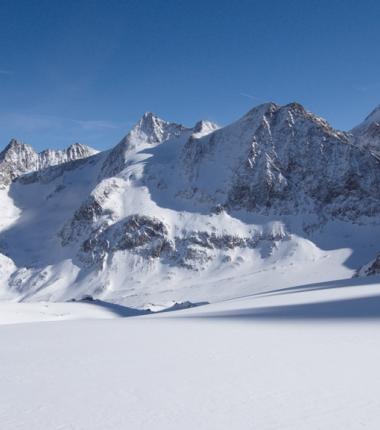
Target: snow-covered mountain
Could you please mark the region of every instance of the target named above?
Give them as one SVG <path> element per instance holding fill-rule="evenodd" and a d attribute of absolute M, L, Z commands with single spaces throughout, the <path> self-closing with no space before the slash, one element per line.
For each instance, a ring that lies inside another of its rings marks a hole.
<path fill-rule="evenodd" d="M 353 129 L 351 131 L 352 135 L 352 139 L 355 144 L 362 148 L 367 149 L 374 153 L 375 155 L 380 156 L 380 104 L 370 113 L 363 122 Z"/>
<path fill-rule="evenodd" d="M 65 163 L 79 159 L 86 158 L 99 152 L 87 146 L 78 143 L 71 145 L 66 150 L 56 150 L 48 149 L 39 153 L 35 152 L 31 146 L 13 138 L 6 147 L 0 154 L 0 186 L 8 185 L 11 181 L 24 174 L 45 169 L 51 166 Z"/>
<path fill-rule="evenodd" d="M 216 301 L 271 288 L 351 277 L 364 265 L 375 258 L 378 252 L 377 235 L 380 231 L 380 162 L 372 147 L 363 145 L 355 132 L 346 133 L 335 130 L 327 122 L 294 103 L 284 106 L 268 103 L 254 108 L 236 122 L 222 128 L 208 121 L 200 121 L 193 128 L 167 122 L 148 112 L 112 150 L 96 154 L 90 148 L 74 146 L 61 154 L 50 150 L 37 155 L 29 146 L 13 142 L 2 153 L 3 188 L 0 192 L 0 277 L 1 297 L 19 300 L 61 300 L 78 299 L 88 295 L 141 308 L 168 304 L 174 301 Z M 377 121 L 376 111 L 369 116 L 371 124 Z"/>

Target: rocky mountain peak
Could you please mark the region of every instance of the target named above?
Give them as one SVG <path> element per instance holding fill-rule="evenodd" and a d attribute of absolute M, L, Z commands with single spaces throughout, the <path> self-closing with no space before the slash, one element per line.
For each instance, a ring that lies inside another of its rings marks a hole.
<path fill-rule="evenodd" d="M 19 140 L 13 138 L 5 148 L 0 154 L 0 160 L 15 160 L 18 158 L 33 155 L 31 154 L 36 154 L 31 146 L 26 144 Z"/>
<path fill-rule="evenodd" d="M 86 145 L 79 143 L 75 143 L 71 145 L 66 149 L 66 153 L 69 160 L 74 160 L 80 158 L 85 158 L 92 155 L 94 155 L 99 152 L 98 151 Z"/>
<path fill-rule="evenodd" d="M 151 145 L 159 144 L 172 137 L 177 136 L 185 129 L 182 125 L 168 122 L 160 118 L 156 115 L 150 112 L 146 112 L 132 129 L 125 139 L 129 143 L 135 146 L 144 143 Z"/>
<path fill-rule="evenodd" d="M 16 139 L 12 139 L 6 147 L 0 154 L 0 186 L 7 184 L 20 175 L 28 172 L 33 171 L 38 162 L 38 155 L 32 147 Z"/>
<path fill-rule="evenodd" d="M 369 150 L 374 154 L 379 157 L 380 155 L 380 104 L 367 116 L 363 122 L 351 130 L 351 140 L 353 144 L 363 149 Z"/>
<path fill-rule="evenodd" d="M 284 106 L 285 109 L 299 112 L 301 114 L 306 114 L 307 112 L 303 105 L 297 102 L 292 102 Z"/>
<path fill-rule="evenodd" d="M 380 122 L 380 105 L 379 105 L 365 118 L 365 122 Z"/>
<path fill-rule="evenodd" d="M 99 152 L 92 148 L 78 143 L 71 145 L 66 149 L 60 150 L 46 149 L 38 154 L 31 146 L 13 138 L 10 142 L 0 154 L 0 186 L 6 185 L 16 178 L 27 173 L 38 171 L 56 165 L 80 159 L 86 158 Z"/>
<path fill-rule="evenodd" d="M 73 278 L 62 285 L 64 299 L 84 294 L 99 294 L 123 300 L 145 301 L 149 291 L 168 291 L 168 284 L 173 280 L 171 287 L 192 278 L 187 271 L 196 271 L 202 282 L 219 270 L 245 275 L 256 264 L 258 274 L 284 254 L 286 263 L 296 261 L 294 251 L 307 259 L 312 249 L 319 251 L 317 242 L 310 248 L 313 238 L 326 227 L 331 228 L 339 239 L 337 249 L 349 249 L 356 244 L 356 237 L 351 240 L 346 234 L 346 227 L 352 225 L 355 232 L 362 228 L 360 248 L 365 248 L 370 226 L 380 231 L 380 160 L 369 151 L 361 149 L 350 142 L 348 134 L 337 131 L 324 120 L 297 103 L 282 106 L 272 103 L 266 103 L 255 108 L 230 125 L 220 128 L 208 121 L 200 121 L 192 129 L 165 121 L 151 113 L 146 113 L 116 147 L 96 158 L 94 163 L 77 163 L 22 178 L 14 187 L 21 209 L 31 204 L 25 218 L 29 225 L 15 223 L 16 229 L 0 236 L 5 251 L 19 268 L 8 283 L 15 292 L 24 291 L 31 297 L 54 283 L 56 278 L 47 279 L 43 268 L 57 264 L 50 258 L 51 237 L 60 237 L 57 255 L 69 256 L 73 266 Z M 69 158 L 82 156 L 86 149 L 83 145 L 76 144 L 61 152 L 49 150 L 39 155 L 34 169 L 40 169 Z M 2 162 L 0 172 L 11 178 L 20 173 L 14 163 Z M 23 153 L 25 147 L 15 141 L 9 148 L 17 154 Z M 42 240 L 35 241 L 34 229 L 41 227 Z M 19 236 L 27 244 L 19 247 Z M 297 234 L 308 240 L 300 242 Z M 312 253 L 311 266 L 316 262 Z M 70 288 L 72 282 L 79 288 Z M 372 145 L 375 140 L 368 134 Z M 337 224 L 346 226 L 339 230 Z"/>
<path fill-rule="evenodd" d="M 199 120 L 195 125 L 193 129 L 193 133 L 202 135 L 206 135 L 220 128 L 217 124 L 210 121 L 204 120 Z"/>
<path fill-rule="evenodd" d="M 158 117 L 158 116 L 151 112 L 145 112 L 138 122 L 137 123 L 134 128 L 138 128 L 139 130 L 144 131 L 148 134 L 152 133 L 157 127 L 162 127 L 167 122 Z"/>
<path fill-rule="evenodd" d="M 272 102 L 268 102 L 257 106 L 248 111 L 239 121 L 253 120 L 264 117 L 265 115 L 269 115 L 272 114 L 277 111 L 280 107 L 280 106 Z"/>
<path fill-rule="evenodd" d="M 188 176 L 189 186 L 180 193 L 203 202 L 208 200 L 215 205 L 264 213 L 290 213 L 301 212 L 318 213 L 322 207 L 324 212 L 345 218 L 353 219 L 363 215 L 380 213 L 380 205 L 370 197 L 364 206 L 362 202 L 364 196 L 374 196 L 380 186 L 380 177 L 377 173 L 379 163 L 368 153 L 363 153 L 349 143 L 348 135 L 334 129 L 323 119 L 307 111 L 298 102 L 283 106 L 268 103 L 253 109 L 236 122 L 202 138 L 191 141 L 185 147 L 183 158 L 183 170 Z"/>

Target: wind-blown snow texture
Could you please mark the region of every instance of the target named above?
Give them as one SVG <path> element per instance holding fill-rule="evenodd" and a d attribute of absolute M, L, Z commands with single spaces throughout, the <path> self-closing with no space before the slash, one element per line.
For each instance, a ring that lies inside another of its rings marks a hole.
<path fill-rule="evenodd" d="M 74 145 L 66 151 L 45 151 L 37 155 L 30 146 L 13 141 L 0 155 L 0 172 L 2 188 L 0 192 L 0 271 L 1 299 L 65 301 L 89 296 L 142 308 L 184 301 L 218 301 L 273 288 L 285 288 L 293 285 L 347 278 L 357 274 L 378 273 L 367 269 L 379 251 L 377 239 L 380 228 L 380 162 L 376 152 L 380 143 L 375 132 L 379 120 L 378 109 L 349 134 L 335 130 L 324 120 L 312 114 L 296 103 L 284 106 L 268 103 L 253 109 L 236 122 L 221 128 L 208 121 L 201 121 L 191 128 L 165 121 L 150 113 L 146 114 L 113 150 L 97 153 L 81 145 Z"/>

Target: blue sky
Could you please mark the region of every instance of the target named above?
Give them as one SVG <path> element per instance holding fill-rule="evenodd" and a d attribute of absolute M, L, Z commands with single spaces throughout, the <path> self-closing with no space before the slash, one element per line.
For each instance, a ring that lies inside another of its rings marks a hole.
<path fill-rule="evenodd" d="M 41 151 L 45 147 L 61 148 L 77 141 L 102 149 L 113 146 L 145 111 L 153 111 L 163 118 L 191 125 L 201 118 L 213 120 L 223 125 L 239 117 L 255 105 L 272 100 L 281 104 L 298 101 L 308 109 L 326 118 L 337 128 L 350 129 L 380 103 L 380 2 L 344 0 L 251 1 L 145 0 L 116 1 L 3 0 L 0 4 L 0 148 L 6 145 L 11 137 L 18 137 Z"/>

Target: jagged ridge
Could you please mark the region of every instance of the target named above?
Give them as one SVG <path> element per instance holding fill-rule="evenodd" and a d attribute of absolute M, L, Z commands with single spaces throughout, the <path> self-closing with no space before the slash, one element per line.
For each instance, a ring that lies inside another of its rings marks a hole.
<path fill-rule="evenodd" d="M 325 262 L 336 259 L 317 245 L 319 236 L 332 225 L 342 226 L 335 230 L 337 251 L 342 261 L 333 266 L 334 276 L 350 276 L 359 266 L 359 258 L 346 268 L 344 248 L 362 249 L 367 237 L 367 227 L 379 231 L 380 193 L 379 158 L 356 142 L 352 134 L 335 130 L 327 122 L 295 103 L 284 106 L 268 103 L 253 109 L 233 124 L 220 128 L 211 122 L 201 121 L 191 128 L 167 122 L 150 113 L 145 114 L 115 148 L 80 162 L 70 163 L 70 168 L 47 169 L 48 174 L 24 175 L 27 170 L 43 164 L 27 146 L 20 147 L 6 160 L 21 179 L 9 187 L 9 194 L 25 215 L 23 221 L 0 233 L 0 248 L 7 256 L 7 291 L 26 297 L 57 299 L 79 298 L 87 293 L 137 306 L 154 297 L 165 297 L 171 300 L 205 300 L 227 298 L 252 289 L 256 282 L 267 283 L 264 272 L 276 269 L 276 262 L 288 261 L 288 270 L 295 271 L 298 282 L 304 282 L 303 272 L 309 282 L 321 280 L 327 271 Z M 243 281 L 226 289 L 216 289 L 221 273 L 227 280 L 242 276 Z M 361 231 L 354 240 L 342 233 L 345 229 Z M 38 231 L 42 223 L 45 230 L 37 244 L 33 231 Z M 32 202 L 27 196 L 31 189 L 40 191 Z M 63 159 L 46 151 L 47 160 Z M 22 237 L 25 242 L 19 250 L 14 246 Z M 291 267 L 300 257 L 302 268 Z M 83 154 L 79 150 L 69 157 L 80 158 Z M 213 286 L 196 293 L 204 284 Z M 12 260 L 17 267 L 12 271 Z"/>
<path fill-rule="evenodd" d="M 48 149 L 38 153 L 29 145 L 15 139 L 12 139 L 6 147 L 0 154 L 0 186 L 8 185 L 11 181 L 24 174 L 41 170 L 53 166 L 80 159 L 86 158 L 99 152 L 92 148 L 78 143 L 71 145 L 66 149 L 62 150 L 56 150 Z"/>

